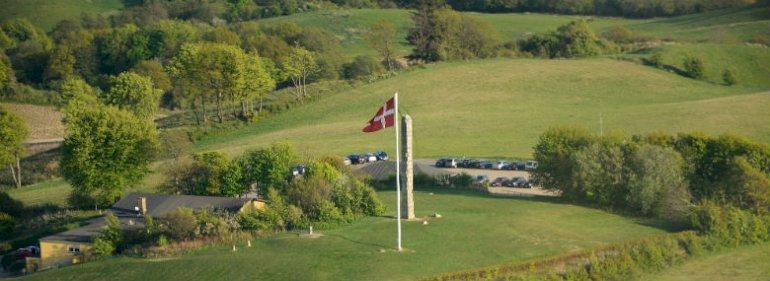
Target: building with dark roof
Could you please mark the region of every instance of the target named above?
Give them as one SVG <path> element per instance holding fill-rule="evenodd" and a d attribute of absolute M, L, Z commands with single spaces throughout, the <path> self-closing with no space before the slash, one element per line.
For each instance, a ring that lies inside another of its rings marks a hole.
<path fill-rule="evenodd" d="M 146 216 L 161 219 L 170 213 L 180 208 L 187 208 L 197 211 L 206 209 L 223 211 L 234 213 L 252 211 L 264 208 L 264 201 L 252 198 L 242 198 L 161 194 L 143 193 L 130 193 L 123 197 L 108 210 L 117 216 L 123 229 L 143 228 Z M 99 217 L 87 221 L 84 226 L 45 237 L 40 240 L 40 260 L 27 261 L 35 266 L 27 266 L 42 269 L 77 263 L 83 261 L 83 256 L 89 252 L 92 246 L 93 238 L 101 232 L 106 226 L 105 217 Z"/>

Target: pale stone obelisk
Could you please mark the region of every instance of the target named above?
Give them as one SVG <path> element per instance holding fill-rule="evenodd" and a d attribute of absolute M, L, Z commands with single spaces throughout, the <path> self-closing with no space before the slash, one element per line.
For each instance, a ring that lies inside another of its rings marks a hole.
<path fill-rule="evenodd" d="M 414 172 L 413 165 L 413 144 L 412 140 L 413 134 L 412 118 L 405 113 L 402 118 L 402 132 L 403 158 L 403 173 L 404 177 L 402 177 L 403 182 L 401 207 L 402 218 L 409 220 L 415 218 L 414 210 L 413 187 L 413 176 Z"/>

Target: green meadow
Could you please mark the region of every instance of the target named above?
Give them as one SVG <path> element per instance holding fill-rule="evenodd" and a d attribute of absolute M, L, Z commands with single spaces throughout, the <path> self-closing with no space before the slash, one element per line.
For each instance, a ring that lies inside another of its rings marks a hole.
<path fill-rule="evenodd" d="M 729 280 L 738 280 L 747 281 L 752 280 L 761 281 L 768 280 L 770 273 L 770 244 L 758 244 L 705 255 L 689 261 L 682 265 L 654 274 L 644 276 L 639 280 L 670 281 L 706 281 Z"/>
<path fill-rule="evenodd" d="M 714 134 L 737 133 L 764 141 L 770 140 L 770 125 L 764 120 L 770 120 L 770 92 L 756 92 L 755 87 L 741 86 L 730 87 L 687 78 L 665 71 L 630 62 L 610 59 L 552 60 L 523 59 L 493 59 L 464 62 L 440 63 L 330 95 L 239 129 L 207 136 L 195 144 L 198 151 L 215 150 L 235 154 L 278 141 L 291 141 L 303 151 L 311 151 L 317 154 L 340 154 L 392 148 L 392 130 L 363 135 L 360 130 L 383 102 L 395 92 L 399 92 L 401 110 L 414 117 L 415 151 L 417 157 L 435 157 L 445 155 L 492 157 L 528 157 L 539 134 L 548 127 L 560 125 L 581 125 L 596 131 L 600 130 L 600 116 L 604 132 L 641 133 L 656 131 L 676 132 L 685 131 L 701 131 Z"/>
<path fill-rule="evenodd" d="M 254 239 L 251 248 L 245 247 L 245 241 L 237 245 L 237 251 L 233 252 L 231 246 L 211 247 L 180 256 L 158 259 L 118 257 L 33 274 L 20 280 L 187 280 L 409 280 L 434 276 L 441 273 L 471 269 L 510 261 L 514 262 L 600 246 L 612 242 L 663 234 L 670 230 L 654 220 L 625 217 L 590 208 L 535 199 L 495 197 L 474 193 L 433 190 L 415 192 L 416 214 L 429 222 L 424 226 L 421 220 L 405 222 L 403 228 L 405 253 L 395 253 L 395 222 L 390 216 L 394 215 L 392 208 L 386 212 L 387 216 L 366 218 L 349 225 L 327 231 L 319 238 L 306 238 L 292 232 Z M 379 192 L 386 206 L 393 207 L 395 193 L 390 191 Z M 442 218 L 429 218 L 434 213 L 442 214 Z"/>
<path fill-rule="evenodd" d="M 21 18 L 26 18 L 43 29 L 50 30 L 60 21 L 66 19 L 78 19 L 82 13 L 108 14 L 117 12 L 124 5 L 124 1 L 120 0 L 0 0 L 0 19 Z"/>

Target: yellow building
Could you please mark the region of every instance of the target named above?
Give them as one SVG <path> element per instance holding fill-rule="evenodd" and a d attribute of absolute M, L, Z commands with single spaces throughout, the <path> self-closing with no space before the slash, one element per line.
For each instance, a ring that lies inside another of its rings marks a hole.
<path fill-rule="evenodd" d="M 266 207 L 263 201 L 251 198 L 214 197 L 208 196 L 173 195 L 142 193 L 129 193 L 111 207 L 110 211 L 118 217 L 124 229 L 137 228 L 143 227 L 145 216 L 162 219 L 167 214 L 180 208 L 187 208 L 195 210 L 207 209 L 228 211 L 233 213 L 254 211 Z M 40 239 L 40 260 L 32 259 L 28 261 L 28 269 L 34 270 L 50 268 L 74 264 L 85 261 L 89 255 L 93 239 L 107 225 L 103 216 L 88 221 L 86 225 L 79 228 L 49 236 Z"/>

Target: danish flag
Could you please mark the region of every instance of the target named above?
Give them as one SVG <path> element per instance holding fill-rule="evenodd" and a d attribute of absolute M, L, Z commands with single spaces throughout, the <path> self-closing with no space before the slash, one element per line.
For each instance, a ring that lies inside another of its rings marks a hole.
<path fill-rule="evenodd" d="M 390 98 L 382 107 L 381 106 L 373 118 L 368 122 L 367 126 L 363 128 L 363 132 L 375 132 L 384 128 L 393 126 L 395 122 L 394 123 L 395 109 L 395 105 L 394 98 Z"/>

